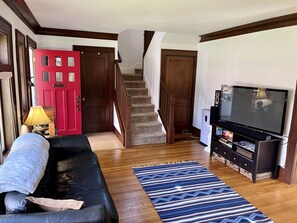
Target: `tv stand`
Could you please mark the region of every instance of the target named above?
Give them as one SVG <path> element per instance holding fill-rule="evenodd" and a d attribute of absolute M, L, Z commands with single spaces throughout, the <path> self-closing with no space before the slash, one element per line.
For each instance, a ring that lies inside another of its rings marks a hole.
<path fill-rule="evenodd" d="M 217 124 L 219 126 L 223 128 L 230 129 L 228 130 L 233 131 L 241 134 L 250 136 L 251 137 L 262 141 L 263 140 L 270 140 L 272 137 L 273 136 L 265 132 L 259 130 L 255 130 L 248 127 L 243 126 L 234 124 L 229 122 L 219 120 Z"/>
<path fill-rule="evenodd" d="M 217 123 L 212 125 L 212 134 L 210 156 L 215 156 L 217 157 L 226 164 L 243 174 L 251 178 L 252 182 L 256 184 L 257 178 L 268 178 L 267 177 L 277 178 L 277 160 L 279 147 L 281 139 L 275 137 L 266 133 L 257 131 L 228 123 L 218 121 Z"/>

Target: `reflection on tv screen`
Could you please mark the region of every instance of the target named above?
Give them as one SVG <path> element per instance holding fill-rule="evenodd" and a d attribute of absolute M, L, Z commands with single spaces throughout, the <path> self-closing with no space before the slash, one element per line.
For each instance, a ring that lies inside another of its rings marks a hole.
<path fill-rule="evenodd" d="M 224 85 L 222 88 L 221 100 L 220 113 L 220 119 L 242 125 L 273 133 L 281 135 L 283 131 L 284 118 L 286 106 L 287 96 L 288 91 L 286 90 L 259 88 L 236 86 L 228 86 Z"/>

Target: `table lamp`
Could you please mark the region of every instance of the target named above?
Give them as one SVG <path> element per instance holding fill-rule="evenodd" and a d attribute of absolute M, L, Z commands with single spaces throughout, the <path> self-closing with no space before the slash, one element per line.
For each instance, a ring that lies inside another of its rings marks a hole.
<path fill-rule="evenodd" d="M 255 98 L 256 100 L 256 105 L 257 107 L 255 108 L 260 109 L 263 107 L 264 107 L 264 103 L 265 99 L 267 99 L 266 89 L 264 88 L 259 88 Z"/>
<path fill-rule="evenodd" d="M 256 95 L 256 99 L 260 100 L 263 99 L 267 99 L 266 90 L 265 88 L 259 88 L 257 94 Z"/>
<path fill-rule="evenodd" d="M 24 125 L 31 126 L 33 126 L 33 130 L 32 132 L 38 133 L 43 130 L 43 127 L 40 125 L 45 125 L 51 123 L 51 121 L 46 114 L 42 106 L 34 106 L 36 107 L 31 107 L 27 118 L 26 117 L 26 122 L 25 120 Z"/>

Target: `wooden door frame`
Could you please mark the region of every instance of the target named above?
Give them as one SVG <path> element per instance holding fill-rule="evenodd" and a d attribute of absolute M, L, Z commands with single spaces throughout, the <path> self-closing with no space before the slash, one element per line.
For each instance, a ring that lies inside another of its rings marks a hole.
<path fill-rule="evenodd" d="M 290 127 L 288 142 L 286 159 L 285 168 L 285 173 L 284 180 L 286 183 L 293 184 L 297 184 L 297 81 L 296 83 L 295 94 L 294 98 L 294 102 L 292 116 Z"/>
<path fill-rule="evenodd" d="M 74 45 L 73 46 L 73 50 L 83 52 L 81 51 L 86 50 L 90 52 L 98 52 L 99 49 L 101 51 L 99 52 L 108 53 L 112 53 L 113 57 L 113 61 L 115 61 L 115 48 L 109 47 L 92 46 Z M 110 87 L 111 93 L 110 91 L 111 97 L 110 101 L 109 103 L 111 107 L 110 115 L 111 117 L 110 121 L 109 126 L 110 131 L 113 131 L 113 121 L 114 117 L 113 106 L 113 101 L 115 90 L 115 76 L 114 63 L 112 63 L 110 74 L 109 74 L 111 79 L 110 84 L 111 85 Z M 81 91 L 83 94 L 83 90 L 82 88 L 83 84 L 82 79 L 82 75 L 80 75 L 81 77 Z M 83 119 L 83 112 L 82 114 L 82 121 Z M 81 69 L 82 71 L 82 66 Z"/>
<path fill-rule="evenodd" d="M 28 79 L 29 81 L 28 74 L 28 60 L 26 51 L 27 51 L 25 35 L 17 29 L 15 31 L 16 56 L 17 68 L 18 85 L 19 93 L 19 106 L 20 112 L 21 124 L 23 124 L 31 106 L 31 97 L 30 92 L 28 89 Z M 20 57 L 22 53 L 23 61 L 20 61 Z M 23 47 L 20 51 L 19 47 L 21 46 Z M 24 102 L 23 98 L 24 96 L 25 100 Z M 23 110 L 23 107 L 25 107 L 25 110 Z"/>
<path fill-rule="evenodd" d="M 11 101 L 11 105 L 13 106 L 12 110 L 13 114 L 13 118 L 12 123 L 10 119 L 9 123 L 11 124 L 6 125 L 6 129 L 10 128 L 13 129 L 13 137 L 17 137 L 19 135 L 18 120 L 17 112 L 16 87 L 16 80 L 14 71 L 13 52 L 12 28 L 12 27 L 11 23 L 10 23 L 0 15 L 0 32 L 5 35 L 6 35 L 7 39 L 6 40 L 5 45 L 7 48 L 7 52 L 4 53 L 7 57 L 7 63 L 5 64 L 0 64 L 0 72 L 4 72 L 7 71 L 12 73 L 12 78 L 10 78 L 11 90 L 11 97 L 12 95 Z M 4 138 L 6 139 L 8 134 L 6 134 Z M 7 141 L 11 141 L 10 137 Z M 5 117 L 4 120 L 5 122 Z"/>
<path fill-rule="evenodd" d="M 164 81 L 164 83 L 166 83 L 164 79 L 166 70 L 166 57 L 169 56 L 187 56 L 194 57 L 193 72 L 194 72 L 193 76 L 192 91 L 191 95 L 191 99 L 190 120 L 190 124 L 189 129 L 191 133 L 194 129 L 193 124 L 194 102 L 195 93 L 196 79 L 196 74 L 198 55 L 198 51 L 182 50 L 162 49 L 161 50 L 161 72 L 160 79 Z"/>

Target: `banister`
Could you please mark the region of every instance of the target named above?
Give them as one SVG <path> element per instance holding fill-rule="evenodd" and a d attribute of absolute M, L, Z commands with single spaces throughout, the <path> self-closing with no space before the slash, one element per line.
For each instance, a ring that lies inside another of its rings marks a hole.
<path fill-rule="evenodd" d="M 128 148 L 132 146 L 132 134 L 131 125 L 132 97 L 131 95 L 128 95 L 122 75 L 122 74 L 119 67 L 118 61 L 115 62 L 116 72 L 116 81 L 115 96 L 116 98 L 115 102 L 117 103 L 118 110 L 120 115 L 119 118 L 120 123 L 121 122 L 120 127 L 121 125 L 123 129 L 121 129 L 124 136 L 124 146 Z"/>
<path fill-rule="evenodd" d="M 167 142 L 171 144 L 172 143 L 174 143 L 174 136 L 175 132 L 174 125 L 174 115 L 175 99 L 175 95 L 171 93 L 170 93 L 163 80 L 161 80 L 160 83 L 160 102 L 159 111 L 161 119 L 167 132 Z"/>

